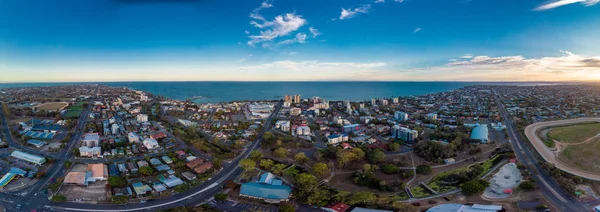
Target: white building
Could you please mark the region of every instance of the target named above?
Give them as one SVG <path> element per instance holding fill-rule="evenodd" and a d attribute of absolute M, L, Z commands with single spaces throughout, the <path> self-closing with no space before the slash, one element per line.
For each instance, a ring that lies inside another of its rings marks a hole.
<path fill-rule="evenodd" d="M 409 129 L 409 128 L 398 126 L 400 125 L 394 125 L 391 129 L 391 133 L 393 138 L 396 138 L 404 140 L 406 142 L 411 142 L 416 141 L 414 140 L 418 138 L 418 131 Z"/>
<path fill-rule="evenodd" d="M 408 119 L 408 114 L 404 112 L 398 111 L 397 110 L 394 114 L 394 118 L 399 121 L 401 122 L 409 120 Z"/>
<path fill-rule="evenodd" d="M 136 143 L 140 142 L 140 139 L 138 135 L 134 132 L 129 132 L 128 135 L 128 141 L 131 143 Z"/>
<path fill-rule="evenodd" d="M 155 139 L 150 138 L 146 138 L 145 140 L 144 138 L 143 144 L 146 148 L 150 150 L 155 149 L 160 147 L 158 143 Z"/>
<path fill-rule="evenodd" d="M 141 93 L 140 97 L 140 101 L 148 101 L 148 96 L 145 95 L 145 93 Z"/>
<path fill-rule="evenodd" d="M 119 125 L 115 123 L 116 124 L 112 124 L 111 127 L 111 131 L 113 135 L 117 135 L 119 132 Z"/>
<path fill-rule="evenodd" d="M 300 126 L 296 128 L 296 135 L 302 136 L 303 135 L 309 135 L 311 134 L 310 129 L 308 126 Z"/>
<path fill-rule="evenodd" d="M 99 146 L 100 141 L 100 137 L 98 133 L 88 133 L 84 135 L 83 144 L 85 146 L 90 147 L 94 147 Z"/>
<path fill-rule="evenodd" d="M 430 120 L 437 120 L 437 114 L 435 113 L 430 113 L 426 115 L 426 118 Z"/>
<path fill-rule="evenodd" d="M 341 142 L 347 142 L 348 140 L 348 135 L 344 134 L 332 134 L 327 137 L 328 141 L 328 143 L 334 145 L 332 144 L 337 144 Z"/>
<path fill-rule="evenodd" d="M 148 122 L 148 115 L 146 114 L 138 114 L 136 117 L 137 122 L 141 123 L 146 122 Z"/>
<path fill-rule="evenodd" d="M 82 157 L 97 157 L 101 156 L 101 147 L 91 147 L 83 146 L 79 148 L 81 158 Z"/>
<path fill-rule="evenodd" d="M 398 104 L 399 102 L 399 98 L 393 98 L 392 100 L 393 104 Z"/>
<path fill-rule="evenodd" d="M 280 120 L 276 122 L 275 127 L 281 130 L 281 131 L 288 132 L 289 132 L 291 124 L 289 120 Z"/>

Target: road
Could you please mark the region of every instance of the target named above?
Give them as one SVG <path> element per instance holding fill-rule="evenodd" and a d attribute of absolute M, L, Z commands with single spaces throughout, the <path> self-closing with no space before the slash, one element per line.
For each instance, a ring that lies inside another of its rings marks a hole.
<path fill-rule="evenodd" d="M 536 132 L 542 129 L 553 126 L 560 126 L 579 123 L 584 122 L 600 122 L 600 118 L 578 118 L 580 119 L 560 120 L 556 121 L 540 122 L 532 124 L 526 127 L 525 132 L 526 136 L 533 145 L 540 155 L 548 162 L 554 164 L 555 167 L 568 173 L 582 177 L 588 179 L 596 181 L 600 181 L 600 175 L 596 173 L 585 171 L 564 163 L 557 159 L 557 155 L 547 147 L 544 143 L 541 138 L 538 137 Z"/>
<path fill-rule="evenodd" d="M 52 211 L 84 211 L 113 212 L 118 211 L 127 212 L 132 211 L 161 210 L 181 206 L 196 205 L 209 199 L 222 190 L 222 186 L 225 181 L 236 179 L 243 171 L 238 164 L 240 160 L 249 157 L 250 151 L 257 149 L 260 145 L 260 141 L 264 133 L 269 130 L 272 121 L 281 108 L 283 102 L 279 102 L 271 115 L 265 122 L 264 126 L 257 136 L 255 141 L 237 158 L 230 163 L 224 163 L 224 168 L 207 181 L 203 182 L 200 186 L 195 187 L 185 192 L 175 194 L 169 198 L 150 201 L 142 204 L 111 205 L 107 204 L 90 204 L 67 202 L 57 203 L 59 202 L 53 202 L 46 205 L 45 209 Z"/>
<path fill-rule="evenodd" d="M 503 119 L 513 148 L 517 159 L 520 163 L 526 166 L 529 171 L 536 180 L 540 191 L 545 199 L 556 208 L 562 211 L 571 211 L 575 212 L 580 211 L 589 211 L 594 207 L 588 204 L 579 202 L 573 199 L 563 190 L 560 187 L 556 182 L 545 174 L 543 169 L 540 167 L 535 158 L 528 148 L 524 147 L 525 144 L 519 135 L 515 124 L 512 120 L 509 114 L 500 100 L 499 96 L 496 94 L 496 101 L 500 113 Z"/>
<path fill-rule="evenodd" d="M 44 180 L 40 180 L 33 184 L 28 186 L 24 189 L 10 193 L 4 193 L 0 195 L 0 199 L 10 199 L 9 204 L 2 204 L 10 210 L 15 210 L 15 206 L 18 204 L 22 205 L 22 210 L 26 211 L 30 209 L 34 209 L 42 207 L 45 204 L 49 202 L 45 193 L 45 189 L 56 177 L 64 174 L 65 172 L 64 162 L 72 157 L 72 152 L 71 150 L 81 137 L 85 128 L 85 124 L 91 110 L 92 105 L 90 100 L 88 103 L 88 107 L 83 110 L 80 116 L 78 123 L 73 131 L 75 131 L 71 139 L 65 148 L 60 152 L 54 155 L 55 162 L 48 166 Z M 15 143 L 9 130 L 5 115 L 0 111 L 0 117 L 2 120 L 3 126 L 3 131 L 7 134 L 6 138 L 10 147 L 18 149 L 22 148 L 22 145 Z M 46 153 L 42 155 L 48 156 Z"/>

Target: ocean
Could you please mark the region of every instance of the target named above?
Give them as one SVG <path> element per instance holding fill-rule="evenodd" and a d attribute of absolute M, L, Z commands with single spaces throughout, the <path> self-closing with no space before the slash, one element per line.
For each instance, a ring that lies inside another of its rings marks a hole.
<path fill-rule="evenodd" d="M 6 83 L 0 84 L 0 89 L 8 87 L 51 86 L 79 84 L 102 84 L 110 86 L 127 87 L 131 89 L 144 91 L 178 100 L 183 100 L 194 97 L 203 97 L 193 101 L 200 103 L 209 103 L 226 102 L 240 100 L 269 100 L 282 99 L 284 95 L 291 95 L 300 94 L 302 98 L 317 96 L 330 100 L 347 100 L 356 101 L 369 100 L 373 98 L 384 98 L 401 96 L 420 95 L 454 90 L 463 87 L 473 85 L 533 85 L 542 83 L 474 82 L 339 82 L 322 82 L 317 82 L 110 82 L 78 83 Z"/>

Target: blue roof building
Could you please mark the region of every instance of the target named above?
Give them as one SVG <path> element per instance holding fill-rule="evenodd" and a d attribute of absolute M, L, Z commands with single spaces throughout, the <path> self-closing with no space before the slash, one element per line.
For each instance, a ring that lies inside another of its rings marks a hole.
<path fill-rule="evenodd" d="M 256 182 L 250 182 L 242 184 L 240 191 L 240 196 L 245 197 L 263 200 L 270 203 L 278 203 L 284 201 L 288 201 L 291 193 L 291 189 L 288 185 L 283 185 L 282 181 L 278 179 L 272 174 L 267 172 L 261 175 L 260 179 Z"/>
<path fill-rule="evenodd" d="M 470 138 L 474 140 L 478 140 L 482 143 L 487 143 L 489 140 L 488 128 L 487 125 L 477 125 L 472 131 L 470 137 Z"/>

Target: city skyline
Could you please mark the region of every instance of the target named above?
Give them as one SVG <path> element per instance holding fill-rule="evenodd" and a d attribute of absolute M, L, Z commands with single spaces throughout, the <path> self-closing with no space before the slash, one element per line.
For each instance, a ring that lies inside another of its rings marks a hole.
<path fill-rule="evenodd" d="M 302 1 L 253 0 L 237 2 L 229 1 L 108 1 L 102 0 L 86 1 L 62 0 L 56 3 L 8 0 L 0 3 L 0 82 L 93 82 L 116 81 L 595 81 L 600 80 L 600 43 L 596 41 L 600 31 L 600 14 L 599 0 L 537 0 L 524 2 L 515 0 L 502 1 L 458 0 L 454 1 L 426 0 L 337 0 L 322 2 L 314 0 Z"/>

